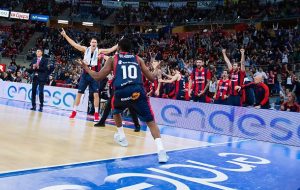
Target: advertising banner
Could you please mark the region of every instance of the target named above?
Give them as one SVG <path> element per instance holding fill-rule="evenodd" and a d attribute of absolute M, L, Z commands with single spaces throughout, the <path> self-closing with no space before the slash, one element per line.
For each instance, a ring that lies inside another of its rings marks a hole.
<path fill-rule="evenodd" d="M 197 1 L 197 8 L 202 9 L 214 9 L 216 5 L 220 5 L 223 4 L 222 1 L 209 0 L 206 0 L 202 1 Z"/>
<path fill-rule="evenodd" d="M 170 7 L 179 8 L 187 6 L 187 1 L 172 2 L 164 1 L 154 1 L 156 2 L 151 2 L 151 5 L 154 7 L 158 7 L 164 9 L 166 9 Z"/>
<path fill-rule="evenodd" d="M 29 13 L 17 12 L 11 11 L 10 16 L 10 18 L 13 18 L 25 20 L 29 20 Z"/>
<path fill-rule="evenodd" d="M 77 92 L 77 90 L 75 89 L 56 87 L 49 86 L 45 86 L 44 91 L 44 105 L 53 106 L 59 108 L 57 109 L 72 110 L 73 108 L 73 104 L 75 100 Z M 3 98 L 27 102 L 31 102 L 32 93 L 31 84 L 9 82 L 3 81 L 1 84 L 1 89 L 2 93 L 0 93 L 0 96 Z M 78 110 L 86 112 L 87 111 L 88 99 L 88 93 L 86 93 L 86 96 L 84 95 L 79 106 L 78 105 Z M 37 94 L 36 99 L 36 103 L 39 104 L 39 99 Z"/>
<path fill-rule="evenodd" d="M 1 72 L 5 72 L 6 70 L 6 64 L 0 64 L 0 70 Z"/>
<path fill-rule="evenodd" d="M 151 98 L 151 104 L 154 111 L 155 109 L 155 119 L 158 124 L 166 125 L 176 127 L 222 134 L 226 135 L 259 140 L 296 146 L 300 146 L 300 114 L 298 113 L 259 109 L 221 105 L 182 101 L 161 99 L 157 98 Z"/>
<path fill-rule="evenodd" d="M 134 8 L 138 8 L 139 6 L 139 2 L 135 1 L 136 2 L 132 1 L 125 1 L 127 2 L 123 1 L 102 1 L 102 5 L 107 7 L 114 8 L 121 8 L 125 6 L 130 6 Z"/>
<path fill-rule="evenodd" d="M 43 22 L 48 22 L 49 20 L 49 16 L 47 15 L 31 14 L 30 16 L 30 20 L 33 20 Z"/>
<path fill-rule="evenodd" d="M 8 18 L 9 16 L 9 11 L 5 10 L 0 10 L 0 17 L 4 17 Z"/>

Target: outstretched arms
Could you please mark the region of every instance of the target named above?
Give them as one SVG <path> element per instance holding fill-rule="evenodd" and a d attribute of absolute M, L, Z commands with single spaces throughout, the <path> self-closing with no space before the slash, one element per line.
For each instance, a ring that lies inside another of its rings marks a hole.
<path fill-rule="evenodd" d="M 79 44 L 78 44 L 68 36 L 63 28 L 62 27 L 61 35 L 67 40 L 69 44 L 78 50 L 82 52 L 86 52 L 85 51 L 87 47 L 86 46 L 82 46 Z"/>
<path fill-rule="evenodd" d="M 99 54 L 109 54 L 116 51 L 118 47 L 117 43 L 116 45 L 110 48 L 106 49 L 99 49 Z"/>

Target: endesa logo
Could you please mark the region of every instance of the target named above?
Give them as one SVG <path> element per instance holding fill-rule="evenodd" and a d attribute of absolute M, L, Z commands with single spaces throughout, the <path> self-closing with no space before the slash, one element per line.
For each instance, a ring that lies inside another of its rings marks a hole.
<path fill-rule="evenodd" d="M 76 97 L 76 94 L 69 92 L 62 93 L 61 91 L 55 90 L 50 90 L 44 89 L 44 103 L 47 105 L 54 106 L 58 106 L 71 107 Z M 31 101 L 32 94 L 32 90 L 31 88 L 21 87 L 17 88 L 16 86 L 12 85 L 8 87 L 7 91 L 7 95 L 9 98 L 18 100 L 23 101 Z M 37 98 L 39 93 L 37 89 Z"/>
<path fill-rule="evenodd" d="M 198 106 L 198 103 L 191 104 L 191 102 L 185 103 L 181 103 L 177 105 L 173 104 L 168 104 L 161 107 L 160 116 L 163 119 L 162 124 L 199 130 L 235 136 L 246 137 L 273 142 L 276 142 L 295 145 L 296 146 L 300 146 L 300 114 L 267 110 L 259 110 L 246 108 L 211 105 L 202 104 Z M 155 106 L 154 109 L 158 110 Z"/>

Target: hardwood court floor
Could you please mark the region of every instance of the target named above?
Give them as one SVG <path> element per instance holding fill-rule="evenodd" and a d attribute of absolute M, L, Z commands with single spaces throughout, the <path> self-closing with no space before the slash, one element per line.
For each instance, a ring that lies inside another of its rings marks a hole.
<path fill-rule="evenodd" d="M 54 115 L 49 113 L 34 112 L 29 110 L 2 105 L 0 105 L 0 172 L 48 166 L 68 164 L 72 163 L 129 156 L 143 154 L 156 153 L 156 148 L 150 132 L 143 132 L 135 133 L 132 129 L 126 128 L 125 131 L 129 144 L 128 148 L 121 147 L 113 141 L 113 135 L 116 130 L 114 127 L 108 125 L 104 128 L 94 128 L 92 122 L 77 119 L 71 120 L 65 116 Z M 206 146 L 210 143 L 164 135 L 162 135 L 166 149 L 171 150 L 189 148 L 202 146 Z"/>

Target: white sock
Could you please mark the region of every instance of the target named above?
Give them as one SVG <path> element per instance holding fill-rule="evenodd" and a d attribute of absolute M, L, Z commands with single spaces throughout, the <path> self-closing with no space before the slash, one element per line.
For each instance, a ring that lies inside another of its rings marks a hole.
<path fill-rule="evenodd" d="M 77 111 L 77 106 L 73 106 L 73 111 L 77 112 L 75 111 Z"/>
<path fill-rule="evenodd" d="M 159 151 L 164 150 L 163 144 L 161 138 L 156 138 L 155 141 L 157 148 L 157 152 L 161 152 Z"/>
<path fill-rule="evenodd" d="M 95 107 L 95 113 L 98 113 L 99 108 L 97 107 Z"/>
<path fill-rule="evenodd" d="M 125 136 L 124 130 L 122 125 L 121 127 L 117 127 L 118 133 L 120 137 L 120 139 L 123 139 Z"/>

